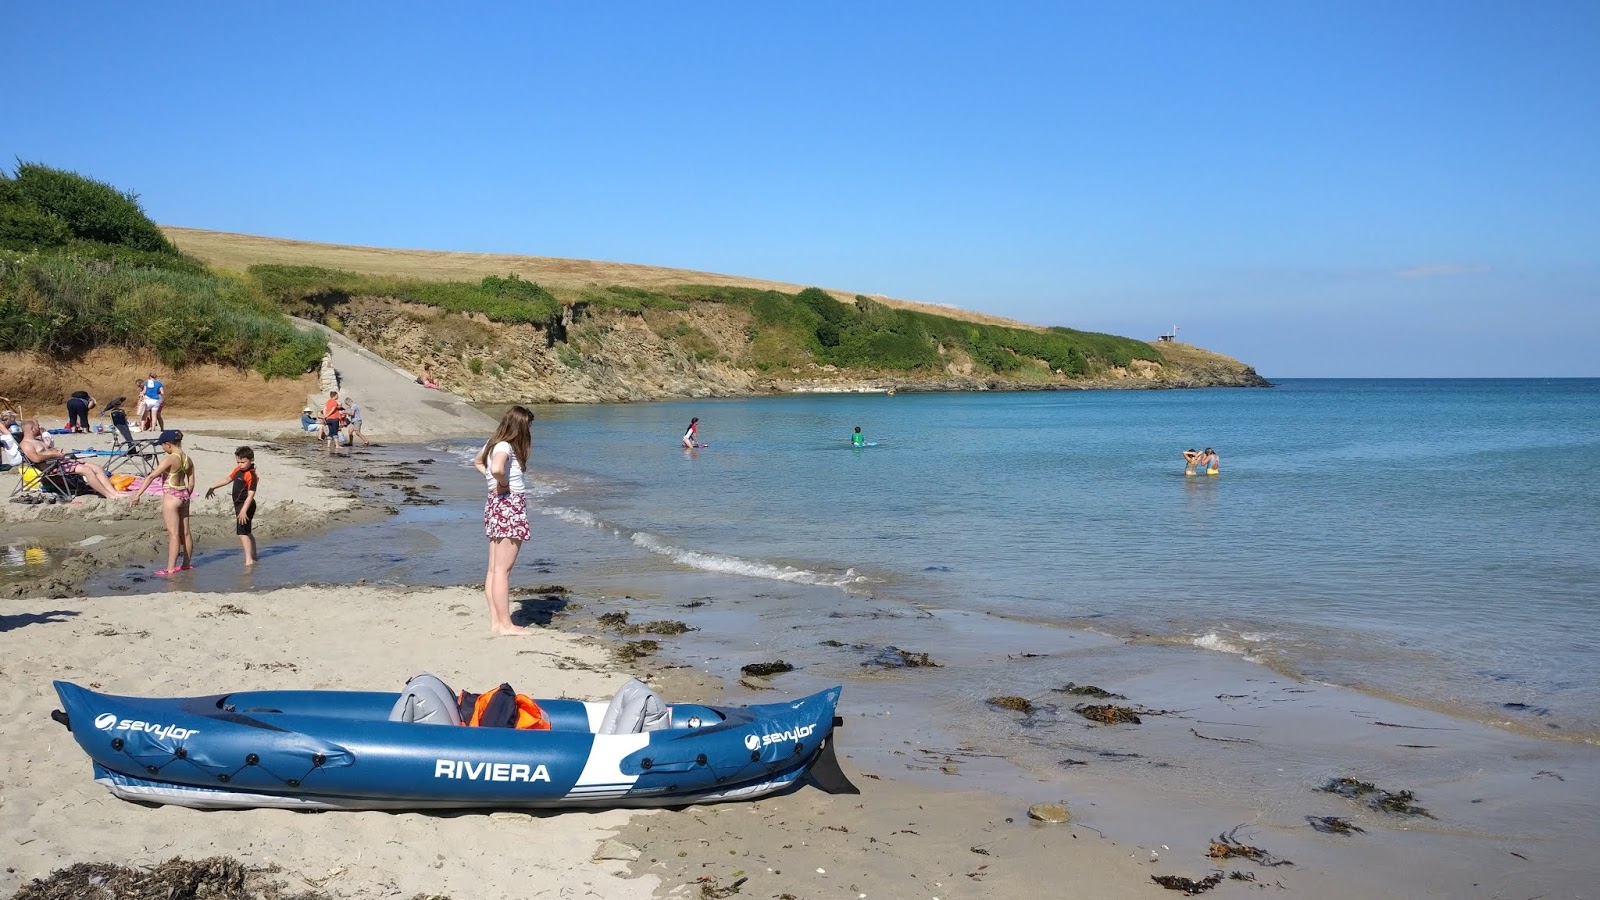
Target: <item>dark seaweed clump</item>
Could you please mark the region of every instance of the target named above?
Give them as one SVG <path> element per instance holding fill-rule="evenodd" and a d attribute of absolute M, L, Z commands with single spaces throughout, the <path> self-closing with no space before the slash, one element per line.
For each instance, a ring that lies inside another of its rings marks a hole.
<path fill-rule="evenodd" d="M 1031 715 L 1036 707 L 1026 698 L 1018 696 L 997 696 L 989 698 L 986 702 L 991 705 L 1009 710 L 1021 712 L 1027 715 Z"/>
<path fill-rule="evenodd" d="M 1126 699 L 1123 695 L 1111 692 L 1094 685 L 1078 685 L 1069 681 L 1065 686 L 1051 690 L 1060 693 L 1065 693 L 1078 696 L 1085 696 L 1100 699 Z"/>
<path fill-rule="evenodd" d="M 1364 829 L 1351 823 L 1347 820 L 1340 817 L 1329 816 L 1325 817 L 1306 816 L 1308 823 L 1317 831 L 1321 833 L 1344 835 L 1349 835 L 1355 833 L 1365 833 Z"/>
<path fill-rule="evenodd" d="M 1141 724 L 1141 718 L 1132 708 L 1108 704 L 1101 705 L 1085 704 L 1074 707 L 1074 711 L 1091 721 L 1108 725 L 1121 723 L 1134 724 Z"/>
<path fill-rule="evenodd" d="M 748 664 L 741 667 L 741 672 L 744 676 L 753 677 L 766 677 L 793 671 L 794 667 L 781 659 L 772 662 Z"/>
<path fill-rule="evenodd" d="M 1379 788 L 1372 784 L 1350 777 L 1333 778 L 1319 790 L 1354 800 L 1364 799 L 1370 808 L 1394 814 L 1435 818 L 1428 810 L 1412 803 L 1415 798 L 1413 791 L 1405 790 L 1393 792 Z"/>
<path fill-rule="evenodd" d="M 901 668 L 942 667 L 936 662 L 926 653 L 909 651 L 892 646 L 886 646 L 876 656 L 862 663 L 862 666 L 876 666 L 884 668 Z"/>
<path fill-rule="evenodd" d="M 1224 877 L 1222 873 L 1217 872 L 1198 880 L 1174 875 L 1151 876 L 1153 881 L 1160 886 L 1169 890 L 1177 891 L 1190 896 L 1206 892 L 1220 884 Z"/>

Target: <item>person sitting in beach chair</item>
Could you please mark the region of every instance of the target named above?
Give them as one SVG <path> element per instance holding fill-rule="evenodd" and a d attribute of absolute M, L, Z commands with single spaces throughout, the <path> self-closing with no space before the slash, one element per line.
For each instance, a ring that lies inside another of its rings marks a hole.
<path fill-rule="evenodd" d="M 26 462 L 38 472 L 40 490 L 69 497 L 92 493 L 98 494 L 107 499 L 117 499 L 119 495 L 102 469 L 94 465 L 80 462 L 65 451 L 47 446 L 42 428 L 36 418 L 23 421 L 25 438 L 19 448 Z"/>

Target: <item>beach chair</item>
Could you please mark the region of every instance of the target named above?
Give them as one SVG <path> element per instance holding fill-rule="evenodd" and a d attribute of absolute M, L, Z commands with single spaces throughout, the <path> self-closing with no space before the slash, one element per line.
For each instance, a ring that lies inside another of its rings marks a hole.
<path fill-rule="evenodd" d="M 114 431 L 112 449 L 120 453 L 107 464 L 107 474 L 115 474 L 125 469 L 142 476 L 148 476 L 159 462 L 160 449 L 156 439 L 136 439 L 132 436 L 125 411 L 118 405 L 109 412 Z"/>
<path fill-rule="evenodd" d="M 73 497 L 96 494 L 81 476 L 64 470 L 64 459 L 50 459 L 36 464 L 29 460 L 17 468 L 18 482 L 14 487 L 10 499 L 14 502 L 55 502 L 59 499 L 69 499 Z"/>

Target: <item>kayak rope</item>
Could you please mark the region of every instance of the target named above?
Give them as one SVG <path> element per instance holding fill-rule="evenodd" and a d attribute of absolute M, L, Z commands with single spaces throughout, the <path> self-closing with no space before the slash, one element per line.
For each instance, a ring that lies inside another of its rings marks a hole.
<path fill-rule="evenodd" d="M 168 757 L 157 765 L 150 762 L 149 758 L 141 759 L 129 752 L 122 737 L 112 739 L 111 745 L 113 750 L 120 753 L 150 776 L 160 775 L 165 768 L 175 762 L 185 762 L 197 772 L 215 778 L 219 783 L 228 784 L 247 768 L 257 767 L 268 775 L 288 787 L 299 788 L 307 777 L 326 763 L 327 759 L 323 753 L 312 754 L 310 767 L 297 777 L 287 777 L 262 765 L 258 754 L 252 752 L 247 754 L 242 765 L 230 771 L 217 772 L 214 767 L 207 767 L 189 758 L 186 748 L 181 746 L 174 749 Z"/>

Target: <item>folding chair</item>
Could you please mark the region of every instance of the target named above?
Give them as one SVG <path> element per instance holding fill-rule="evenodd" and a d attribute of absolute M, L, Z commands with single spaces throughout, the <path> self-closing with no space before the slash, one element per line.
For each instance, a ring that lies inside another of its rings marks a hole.
<path fill-rule="evenodd" d="M 19 478 L 11 493 L 11 502 L 54 502 L 58 499 L 95 494 L 94 490 L 85 482 L 82 476 L 64 471 L 62 459 L 50 459 L 38 464 L 28 461 L 17 468 Z"/>
<path fill-rule="evenodd" d="M 148 476 L 158 464 L 160 451 L 158 442 L 154 439 L 133 439 L 125 412 L 114 399 L 110 414 L 114 432 L 112 449 L 121 453 L 106 466 L 108 474 L 116 473 L 125 468 L 130 468 L 140 476 Z"/>

